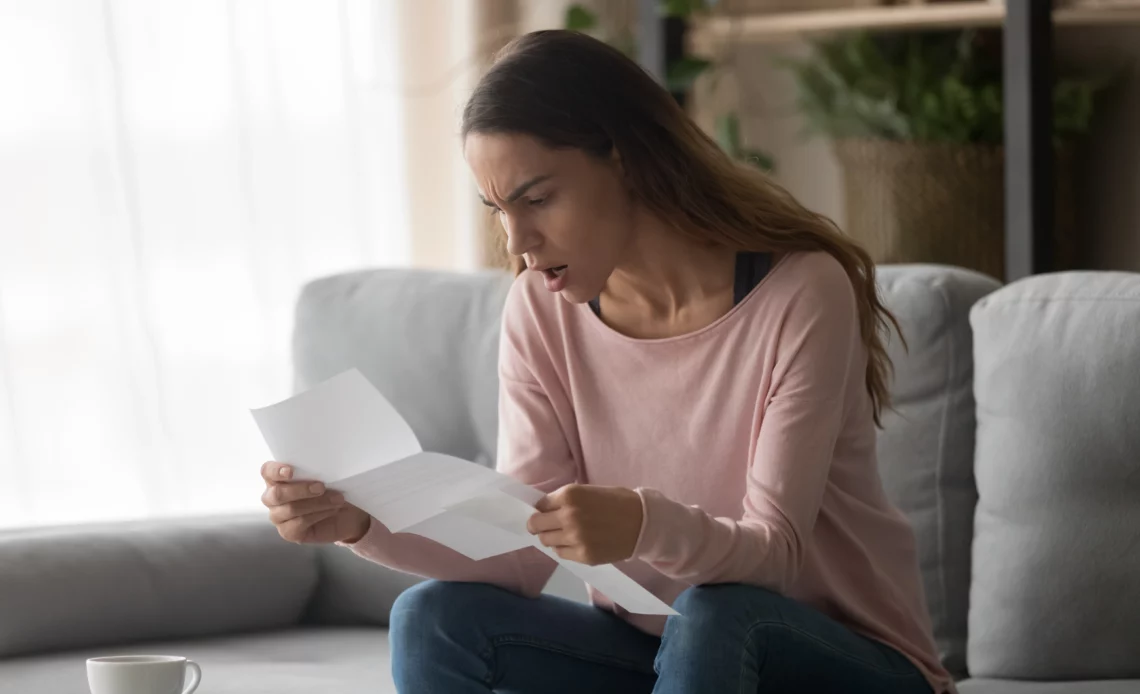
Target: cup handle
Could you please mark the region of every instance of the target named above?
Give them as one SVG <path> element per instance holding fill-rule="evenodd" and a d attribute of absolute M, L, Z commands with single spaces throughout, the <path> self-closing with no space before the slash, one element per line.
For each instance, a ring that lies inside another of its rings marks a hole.
<path fill-rule="evenodd" d="M 201 681 L 202 674 L 200 666 L 195 662 L 188 659 L 186 662 L 186 667 L 188 671 L 192 671 L 189 683 L 185 685 L 182 694 L 192 694 L 198 687 Z"/>

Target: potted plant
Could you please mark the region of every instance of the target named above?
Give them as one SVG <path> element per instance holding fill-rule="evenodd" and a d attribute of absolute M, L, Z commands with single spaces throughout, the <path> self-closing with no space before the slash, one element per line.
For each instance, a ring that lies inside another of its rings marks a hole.
<path fill-rule="evenodd" d="M 1000 33 L 965 31 L 882 36 L 855 33 L 815 44 L 809 58 L 785 62 L 796 78 L 800 108 L 811 132 L 831 138 L 843 172 L 847 211 L 845 230 L 864 244 L 877 262 L 937 262 L 972 268 L 999 278 L 1004 276 L 1004 160 Z M 1062 268 L 1071 265 L 1073 253 L 1072 151 L 1074 141 L 1090 127 L 1095 96 L 1105 84 L 1103 80 L 1059 79 L 1054 88 L 1054 135 L 1057 158 L 1055 189 L 1057 258 Z"/>

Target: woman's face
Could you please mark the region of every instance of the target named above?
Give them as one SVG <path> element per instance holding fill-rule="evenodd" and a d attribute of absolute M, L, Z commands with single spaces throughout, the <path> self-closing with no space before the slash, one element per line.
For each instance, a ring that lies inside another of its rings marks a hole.
<path fill-rule="evenodd" d="M 618 159 L 604 160 L 577 149 L 551 149 L 529 135 L 469 134 L 464 144 L 464 156 L 475 177 L 481 197 L 491 213 L 498 215 L 507 235 L 507 249 L 512 255 L 521 256 L 530 270 L 541 271 L 547 289 L 574 303 L 584 303 L 598 296 L 632 239 L 634 202 L 625 187 Z"/>

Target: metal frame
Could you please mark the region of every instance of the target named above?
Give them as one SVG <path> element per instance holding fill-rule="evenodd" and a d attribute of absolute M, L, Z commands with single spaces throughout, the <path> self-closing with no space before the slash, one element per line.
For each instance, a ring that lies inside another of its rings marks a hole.
<path fill-rule="evenodd" d="M 638 62 L 660 83 L 664 84 L 666 72 L 666 55 L 665 24 L 659 13 L 659 0 L 638 0 L 637 11 L 637 54 Z"/>
<path fill-rule="evenodd" d="M 1052 141 L 1053 30 L 1051 1 L 1046 0 L 1007 0 L 1003 48 L 1004 88 L 1005 204 L 1005 281 L 1012 281 L 1029 275 L 1054 270 L 1054 155 Z"/>
<path fill-rule="evenodd" d="M 1052 3 L 1048 0 L 1005 0 L 1003 55 L 1004 83 L 1005 215 L 1005 281 L 1054 270 L 1054 153 L 1052 143 L 1053 37 Z M 638 60 L 659 82 L 663 83 L 670 50 L 676 51 L 667 21 L 658 15 L 659 0 L 638 0 Z"/>
<path fill-rule="evenodd" d="M 662 16 L 660 8 L 660 0 L 638 0 L 637 31 L 637 52 L 638 62 L 661 84 L 665 84 L 669 64 L 678 59 L 684 54 L 687 27 L 687 23 L 683 18 Z M 683 107 L 686 95 L 682 93 L 673 93 L 674 97 Z"/>

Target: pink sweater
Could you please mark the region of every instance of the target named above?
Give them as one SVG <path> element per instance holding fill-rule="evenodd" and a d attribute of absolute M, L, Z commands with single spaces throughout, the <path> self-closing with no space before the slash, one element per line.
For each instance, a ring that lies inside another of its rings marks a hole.
<path fill-rule="evenodd" d="M 895 647 L 925 672 L 936 693 L 954 689 L 936 654 L 919 576 L 914 535 L 906 519 L 887 501 L 877 472 L 875 432 L 865 378 L 867 354 L 860 340 L 853 288 L 839 263 L 825 253 L 787 255 L 745 299 L 711 325 L 684 336 L 650 340 L 630 339 L 604 325 L 586 305 L 573 305 L 545 290 L 540 275 L 525 272 L 513 285 L 505 307 L 500 355 L 500 470 L 548 493 L 571 482 L 635 488 L 642 498 L 644 521 L 632 558 L 618 566 L 667 603 L 690 585 L 731 582 L 759 585 L 809 604 L 860 633 Z M 398 569 L 440 579 L 494 583 L 527 595 L 539 595 L 556 565 L 536 550 L 524 550 L 476 562 L 420 536 L 390 533 L 375 519 L 370 530 L 353 548 L 360 556 Z M 665 618 L 627 613 L 593 590 L 593 603 L 656 635 L 662 632 Z"/>

